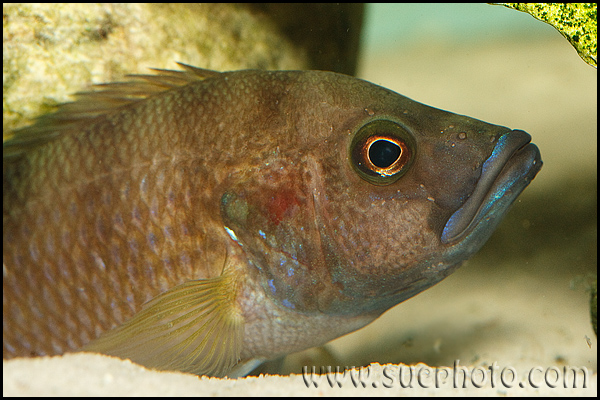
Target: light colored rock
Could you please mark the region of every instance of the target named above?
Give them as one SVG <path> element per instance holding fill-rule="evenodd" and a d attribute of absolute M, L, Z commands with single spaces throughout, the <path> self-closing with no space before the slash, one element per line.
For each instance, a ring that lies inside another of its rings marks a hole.
<path fill-rule="evenodd" d="M 281 35 L 274 23 L 244 7 L 228 4 L 113 4 L 105 3 L 75 4 L 14 3 L 3 5 L 4 20 L 3 29 L 3 72 L 4 84 L 3 97 L 4 131 L 25 124 L 29 119 L 49 111 L 56 105 L 70 100 L 69 94 L 85 89 L 88 84 L 120 80 L 127 73 L 149 73 L 148 68 L 162 68 L 177 69 L 176 61 L 219 71 L 253 68 L 266 69 L 305 69 L 307 65 L 305 52 Z"/>

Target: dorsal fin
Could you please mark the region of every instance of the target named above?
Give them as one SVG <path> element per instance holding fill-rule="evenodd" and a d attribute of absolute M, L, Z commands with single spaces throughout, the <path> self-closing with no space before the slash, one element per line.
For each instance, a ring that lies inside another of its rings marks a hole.
<path fill-rule="evenodd" d="M 182 63 L 177 63 L 184 70 L 150 69 L 156 72 L 156 75 L 134 74 L 125 76 L 130 80 L 122 82 L 105 83 L 93 85 L 93 90 L 74 93 L 75 101 L 60 105 L 56 112 L 44 115 L 36 119 L 34 124 L 14 131 L 3 134 L 3 158 L 16 156 L 30 148 L 47 142 L 72 129 L 78 128 L 90 120 L 122 107 L 150 97 L 159 93 L 212 77 L 218 76 L 221 72 L 198 68 Z"/>

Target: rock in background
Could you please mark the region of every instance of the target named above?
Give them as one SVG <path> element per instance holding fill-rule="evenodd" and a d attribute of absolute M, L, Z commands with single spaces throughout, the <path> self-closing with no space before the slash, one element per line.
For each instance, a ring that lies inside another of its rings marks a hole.
<path fill-rule="evenodd" d="M 5 138 L 9 130 L 28 124 L 32 118 L 51 111 L 56 105 L 70 100 L 69 95 L 86 88 L 88 84 L 115 81 L 130 73 L 149 73 L 148 68 L 177 68 L 176 61 L 219 71 L 245 69 L 323 69 L 352 74 L 355 70 L 363 9 L 363 5 L 307 4 L 273 5 L 199 4 L 43 4 L 15 3 L 3 5 L 3 127 Z"/>

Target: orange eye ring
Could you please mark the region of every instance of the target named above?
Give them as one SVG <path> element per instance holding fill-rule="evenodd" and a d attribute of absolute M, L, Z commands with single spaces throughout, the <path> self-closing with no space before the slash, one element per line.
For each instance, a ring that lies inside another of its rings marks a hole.
<path fill-rule="evenodd" d="M 399 138 L 388 135 L 375 135 L 368 138 L 361 147 L 361 157 L 365 162 L 365 166 L 374 172 L 382 176 L 393 176 L 402 170 L 402 169 L 411 158 L 411 152 L 407 143 Z M 393 162 L 387 166 L 383 165 L 376 165 L 373 160 L 374 159 L 373 154 L 374 145 L 382 141 L 387 142 L 398 149 L 398 154 Z"/>
<path fill-rule="evenodd" d="M 354 168 L 358 173 L 360 177 L 371 183 L 378 185 L 387 185 L 394 182 L 407 172 L 414 159 L 416 147 L 415 142 L 411 134 L 396 122 L 389 120 L 381 119 L 369 122 L 358 129 L 351 143 L 350 152 L 350 159 Z"/>

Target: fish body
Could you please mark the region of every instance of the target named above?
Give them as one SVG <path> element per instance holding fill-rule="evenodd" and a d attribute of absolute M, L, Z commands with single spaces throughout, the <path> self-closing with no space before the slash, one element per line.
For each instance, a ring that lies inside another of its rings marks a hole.
<path fill-rule="evenodd" d="M 322 71 L 239 71 L 220 73 L 183 65 L 184 71 L 159 70 L 157 75 L 135 76 L 131 82 L 104 85 L 20 131 L 4 144 L 3 199 L 3 358 L 59 354 L 68 351 L 94 351 L 130 359 L 148 367 L 219 376 L 240 376 L 262 361 L 321 344 L 366 325 L 393 306 L 441 281 L 484 244 L 510 205 L 541 169 L 540 153 L 527 134 L 423 105 L 389 90 L 349 76 Z"/>

